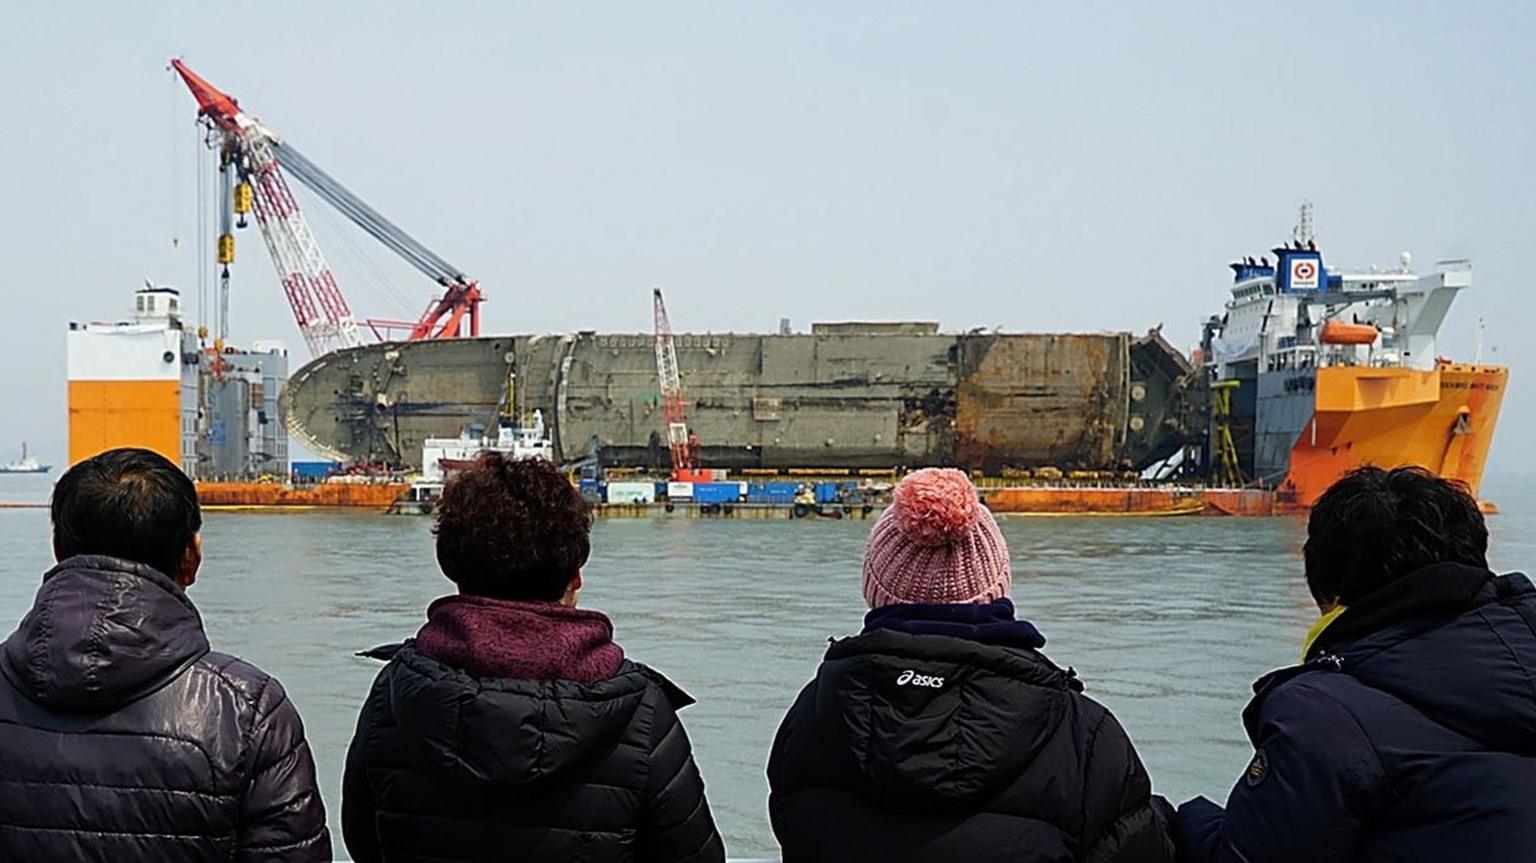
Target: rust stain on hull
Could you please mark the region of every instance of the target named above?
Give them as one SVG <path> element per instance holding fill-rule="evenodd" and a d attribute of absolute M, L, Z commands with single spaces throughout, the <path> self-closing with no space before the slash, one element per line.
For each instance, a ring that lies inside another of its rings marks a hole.
<path fill-rule="evenodd" d="M 691 425 L 704 445 L 704 463 L 721 468 L 904 468 L 941 464 L 981 470 L 1047 466 L 1090 469 L 1133 468 L 1167 454 L 1190 439 L 1187 429 L 1170 419 L 1189 366 L 1170 346 L 1121 334 L 951 334 L 896 328 L 862 333 L 855 327 L 799 335 L 681 334 L 675 341 Z M 668 463 L 651 334 L 579 333 L 555 336 L 512 336 L 362 347 L 325 355 L 295 373 L 280 399 L 285 424 L 295 437 L 318 452 L 417 467 L 423 438 L 456 435 L 467 423 L 492 420 L 512 376 L 512 401 L 524 415 L 542 411 L 560 460 L 575 460 L 596 447 L 606 465 L 658 468 Z M 1136 392 L 1145 398 L 1134 410 L 1127 408 Z"/>
<path fill-rule="evenodd" d="M 306 486 L 292 486 L 278 483 L 200 482 L 197 487 L 200 505 L 211 507 L 353 507 L 385 509 L 410 487 L 407 483 L 345 483 L 329 482 Z"/>

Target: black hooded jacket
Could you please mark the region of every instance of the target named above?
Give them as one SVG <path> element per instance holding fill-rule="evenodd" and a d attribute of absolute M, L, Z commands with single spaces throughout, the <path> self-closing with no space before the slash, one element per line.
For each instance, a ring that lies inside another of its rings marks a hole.
<path fill-rule="evenodd" d="M 1128 737 L 1108 710 L 1083 695 L 1078 681 L 1033 649 L 986 644 L 944 635 L 877 630 L 832 643 L 816 678 L 801 693 L 781 725 L 769 759 L 770 814 L 786 863 L 805 861 L 1172 861 L 1173 853 L 1165 822 L 1166 802 L 1151 796 L 1149 781 Z"/>
<path fill-rule="evenodd" d="M 1497 576 L 1485 570 L 1456 564 L 1437 564 L 1409 574 L 1354 603 L 1319 635 L 1304 665 L 1277 671 L 1260 680 L 1243 718 L 1256 756 L 1232 791 L 1225 811 L 1203 797 L 1181 806 L 1176 820 L 1181 850 L 1187 860 L 1214 863 L 1479 860 L 1488 863 L 1536 861 L 1536 591 L 1524 575 Z"/>
<path fill-rule="evenodd" d="M 396 650 L 367 697 L 347 759 L 343 791 L 342 825 L 346 845 L 356 863 L 419 861 L 655 861 L 719 862 L 725 858 L 687 737 L 675 711 L 693 701 L 659 673 L 626 659 L 614 677 L 592 683 L 473 677 L 423 654 L 410 641 Z"/>
<path fill-rule="evenodd" d="M 106 557 L 76 556 L 48 571 L 31 611 L 4 644 L 0 665 L 0 861 L 315 861 L 332 859 L 325 815 L 299 716 L 277 681 L 244 661 L 210 651 L 199 615 L 182 589 L 160 572 L 143 565 Z"/>

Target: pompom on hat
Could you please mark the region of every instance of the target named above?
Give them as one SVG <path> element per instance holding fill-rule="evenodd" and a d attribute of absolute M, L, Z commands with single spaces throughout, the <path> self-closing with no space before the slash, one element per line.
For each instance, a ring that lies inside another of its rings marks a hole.
<path fill-rule="evenodd" d="M 866 543 L 863 570 L 863 594 L 872 609 L 894 604 L 982 604 L 1011 595 L 1011 573 L 1008 549 L 993 517 L 979 499 L 975 487 L 962 471 L 929 467 L 909 474 L 895 487 L 892 504 L 881 514 Z"/>

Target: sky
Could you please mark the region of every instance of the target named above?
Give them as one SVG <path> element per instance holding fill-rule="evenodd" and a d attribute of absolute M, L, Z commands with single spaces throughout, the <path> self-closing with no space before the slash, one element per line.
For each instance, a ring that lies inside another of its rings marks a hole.
<path fill-rule="evenodd" d="M 1489 471 L 1536 474 L 1536 337 L 1529 258 L 1535 236 L 1536 6 L 1510 3 L 1287 3 L 1273 15 L 1236 3 L 824 3 L 41 4 L 0 5 L 0 294 L 12 310 L 0 360 L 0 457 L 24 440 L 55 464 L 65 460 L 65 331 L 69 320 L 123 318 L 145 278 L 197 294 L 200 139 L 192 98 L 166 68 L 178 56 L 348 187 L 484 286 L 486 332 L 649 331 L 651 286 L 663 286 L 678 331 L 773 331 L 784 316 L 799 330 L 824 319 L 938 320 L 948 329 L 1143 331 L 1155 326 L 1184 348 L 1228 296 L 1229 261 L 1286 240 L 1303 199 L 1315 204 L 1317 239 L 1332 267 L 1393 266 L 1404 250 L 1425 270 L 1437 258 L 1472 258 L 1475 287 L 1459 298 L 1442 332 L 1441 353 L 1471 360 L 1483 320 L 1483 358 L 1514 370 Z M 435 292 L 432 285 L 307 195 L 300 197 L 342 288 L 359 317 L 416 317 Z M 255 227 L 241 234 L 230 286 L 234 341 L 285 340 L 302 363 L 303 345 Z"/>

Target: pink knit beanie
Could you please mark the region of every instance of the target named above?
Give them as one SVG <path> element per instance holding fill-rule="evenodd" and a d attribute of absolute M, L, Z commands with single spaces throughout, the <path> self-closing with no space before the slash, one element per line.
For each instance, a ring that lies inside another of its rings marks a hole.
<path fill-rule="evenodd" d="M 976 489 L 964 473 L 953 469 L 928 468 L 909 474 L 895 487 L 892 504 L 882 514 L 867 539 L 863 569 L 863 593 L 871 609 L 893 604 L 938 604 L 985 603 L 1011 595 L 1010 559 L 1006 544 L 990 512 L 979 500 Z"/>

